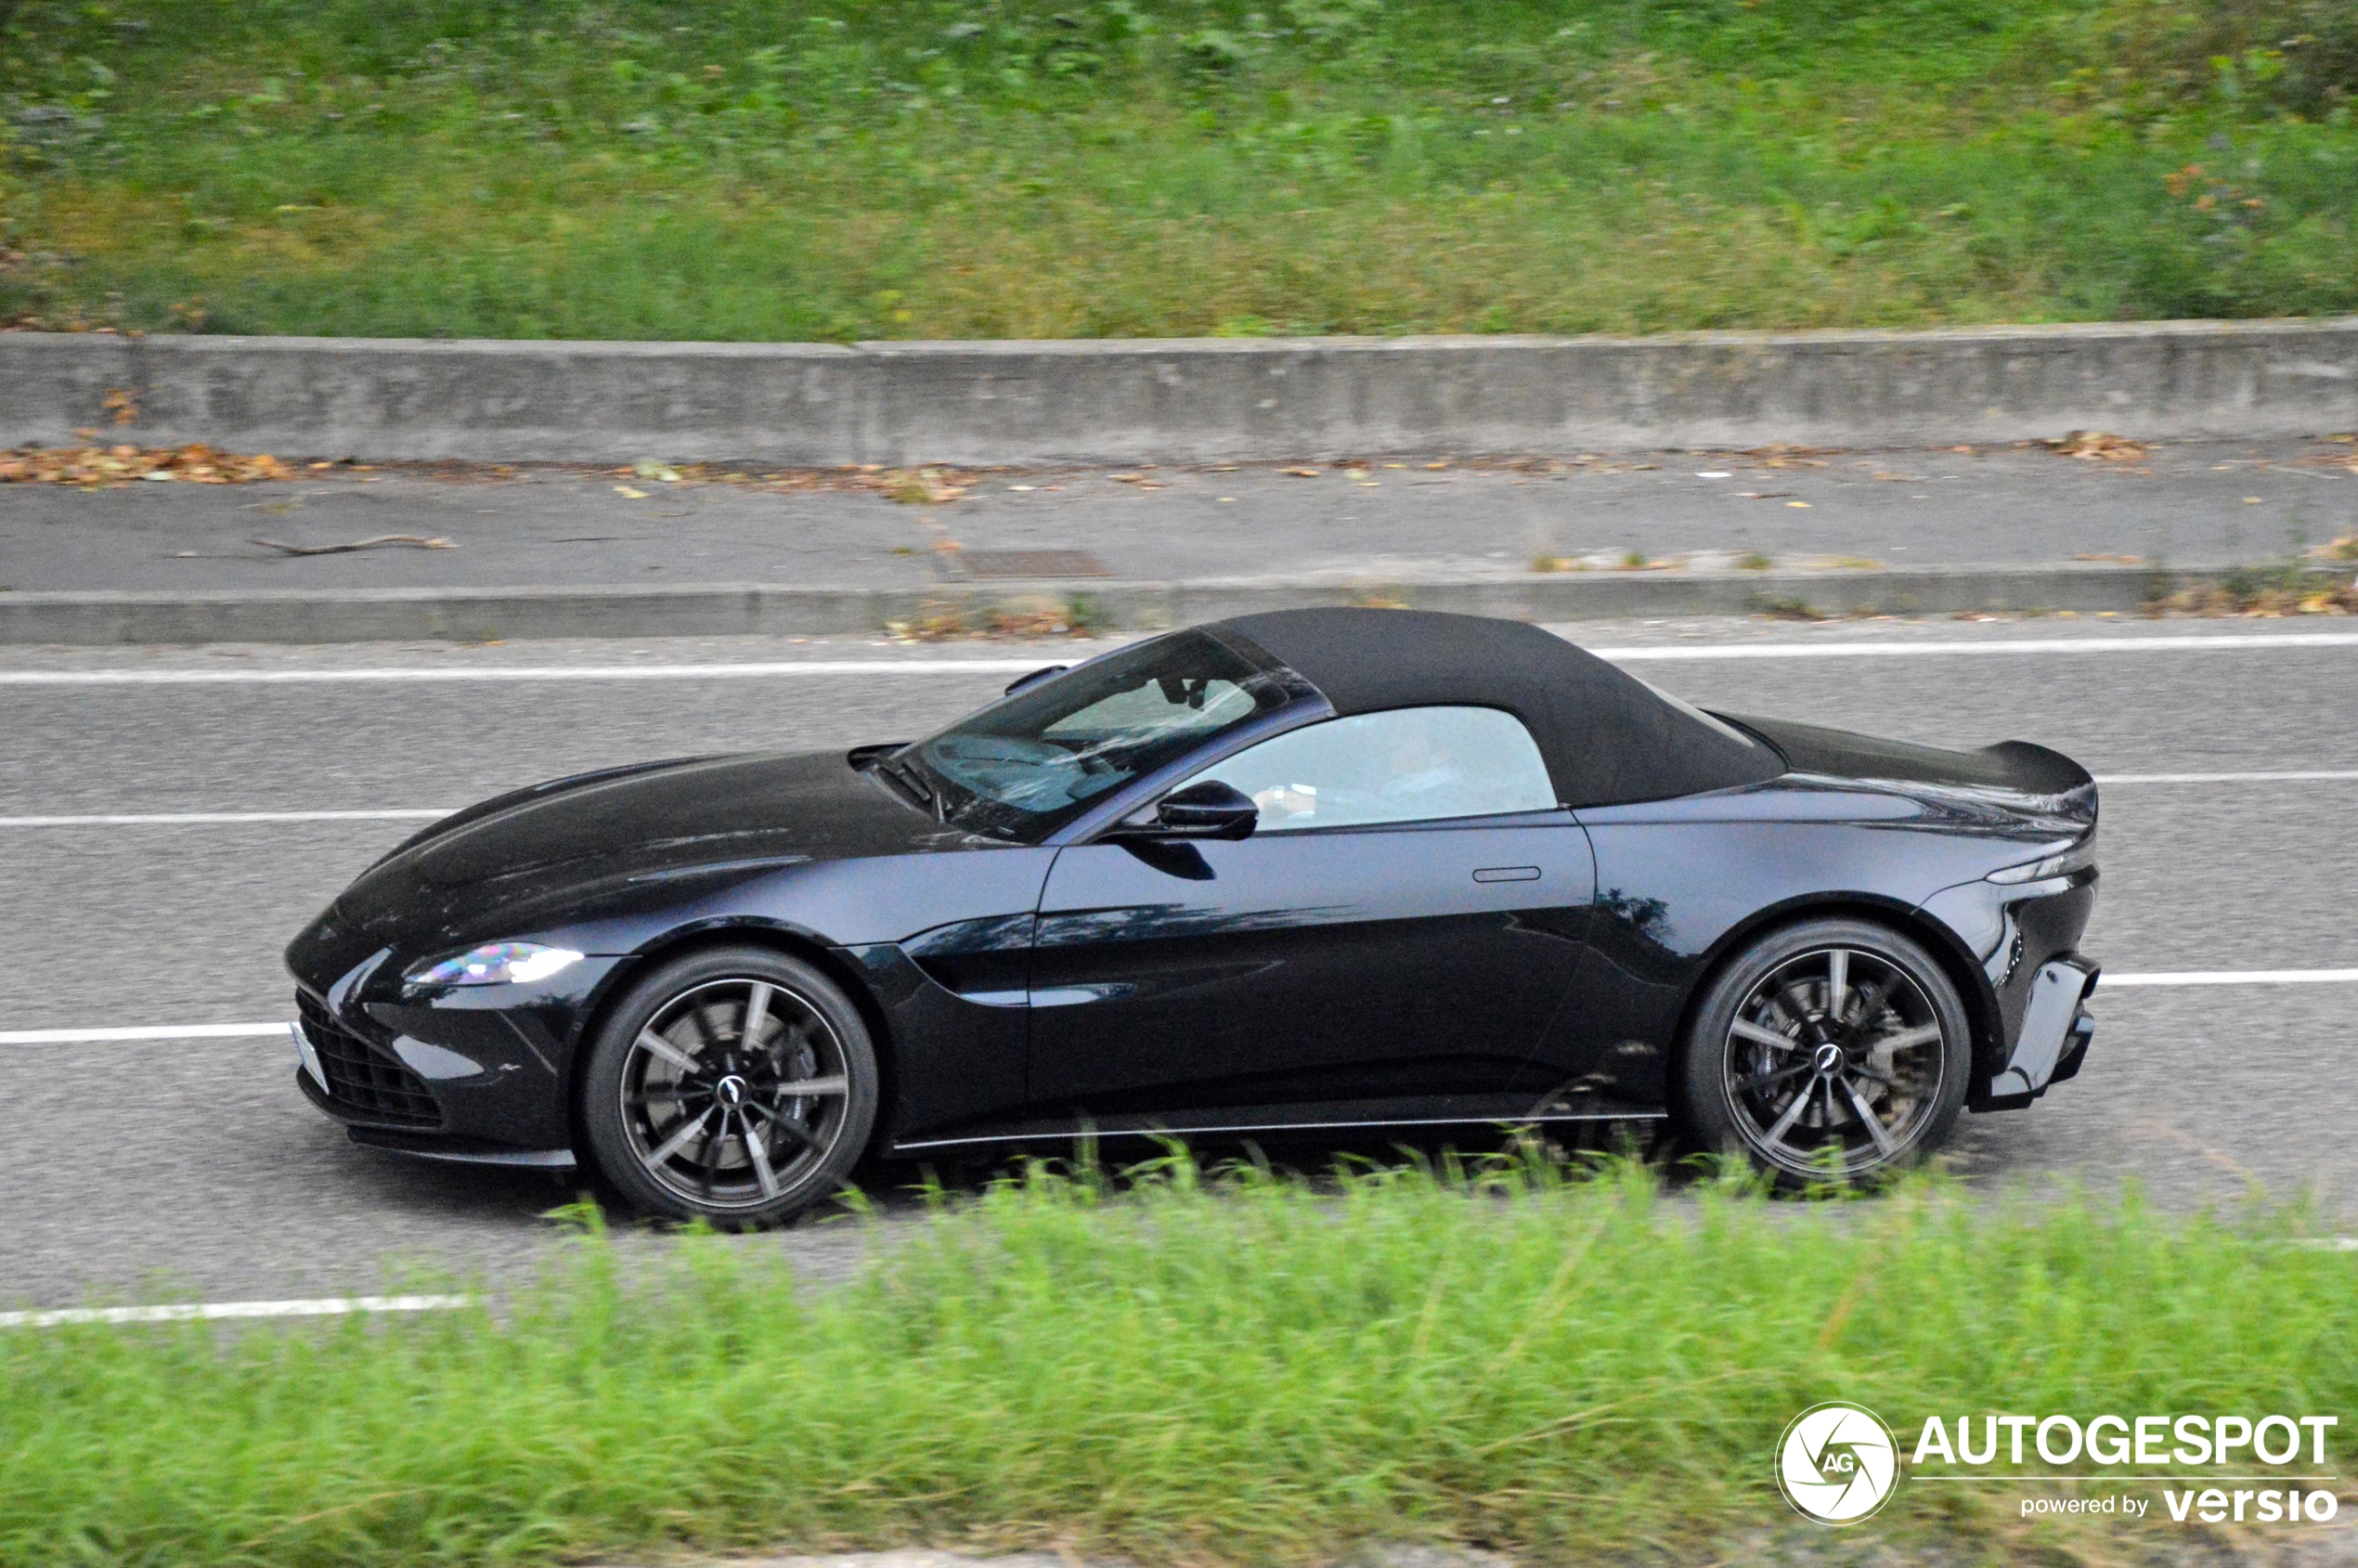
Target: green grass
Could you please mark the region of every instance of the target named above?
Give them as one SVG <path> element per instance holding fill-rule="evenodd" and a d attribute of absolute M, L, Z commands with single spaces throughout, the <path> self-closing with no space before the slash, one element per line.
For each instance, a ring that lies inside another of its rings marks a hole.
<path fill-rule="evenodd" d="M 2358 309 L 2358 10 L 2339 0 L 0 0 L 0 321 L 227 331 L 759 340 L 1755 328 L 2319 313 Z"/>
<path fill-rule="evenodd" d="M 1719 1187 L 1665 1201 L 1642 1171 L 1574 1184 L 1536 1160 L 1460 1175 L 1393 1168 L 1311 1186 L 1247 1171 L 1216 1184 L 1176 1163 L 1121 1192 L 1039 1174 L 920 1227 L 862 1281 L 824 1292 L 800 1289 L 764 1246 L 689 1236 L 657 1270 L 626 1269 L 594 1232 L 551 1281 L 504 1312 L 318 1327 L 15 1331 L 0 1341 L 0 1563 L 523 1563 L 743 1546 L 1029 1542 L 1200 1562 L 1301 1561 L 1364 1540 L 1484 1541 L 1548 1562 L 1686 1549 L 1797 1526 L 1770 1488 L 1770 1451 L 1787 1419 L 1831 1396 L 1864 1402 L 1911 1439 L 1927 1413 L 2345 1412 L 2330 1462 L 2349 1462 L 2358 1387 L 2358 1258 L 2286 1246 L 2283 1224 L 2160 1219 L 2136 1207 L 2004 1210 L 1920 1186 L 1868 1204 L 1768 1203 Z M 1909 1483 L 1867 1533 L 1944 1539 L 1955 1551 L 2066 1545 L 2078 1537 L 2016 1523 L 2010 1492 Z"/>

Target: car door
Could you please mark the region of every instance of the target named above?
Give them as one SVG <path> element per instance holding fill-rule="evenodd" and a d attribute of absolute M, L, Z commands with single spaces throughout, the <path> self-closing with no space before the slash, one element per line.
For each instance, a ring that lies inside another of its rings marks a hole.
<path fill-rule="evenodd" d="M 1511 714 L 1478 707 L 1421 707 L 1331 719 L 1269 739 L 1194 775 L 1237 786 L 1262 807 L 1254 835 L 1241 841 L 1126 839 L 1066 847 L 1052 866 L 1038 914 L 1030 983 L 1032 1100 L 1043 1108 L 1103 1118 L 1231 1108 L 1253 1123 L 1326 1116 L 1343 1121 L 1514 1114 L 1545 1087 L 1533 1051 L 1568 991 L 1594 887 L 1587 836 L 1555 797 L 1535 744 Z"/>

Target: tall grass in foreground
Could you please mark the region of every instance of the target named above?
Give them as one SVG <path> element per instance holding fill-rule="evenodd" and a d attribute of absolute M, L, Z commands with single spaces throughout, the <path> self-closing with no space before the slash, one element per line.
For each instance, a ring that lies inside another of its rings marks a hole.
<path fill-rule="evenodd" d="M 529 1562 L 697 1545 L 1046 1541 L 1161 1559 L 1283 1561 L 1371 1538 L 1481 1540 L 1548 1560 L 1591 1551 L 1671 1549 L 1786 1523 L 1769 1482 L 1772 1444 L 1793 1413 L 1831 1396 L 1865 1402 L 1910 1436 L 1927 1413 L 2349 1412 L 2358 1401 L 2358 1262 L 2213 1220 L 2164 1221 L 2135 1207 L 2002 1212 L 1919 1187 L 1868 1205 L 1769 1204 L 1720 1189 L 1665 1204 L 1642 1172 L 1568 1183 L 1545 1165 L 1504 1166 L 1474 1178 L 1390 1170 L 1312 1186 L 1248 1171 L 1214 1183 L 1176 1163 L 1124 1190 L 1039 1173 L 911 1230 L 860 1283 L 804 1291 L 767 1250 L 690 1236 L 661 1277 L 626 1281 L 594 1229 L 556 1276 L 502 1313 L 283 1329 L 84 1329 L 0 1337 L 0 1562 L 260 1563 Z M 1973 1488 L 1913 1486 L 1868 1529 L 2002 1545 L 2024 1529 Z"/>

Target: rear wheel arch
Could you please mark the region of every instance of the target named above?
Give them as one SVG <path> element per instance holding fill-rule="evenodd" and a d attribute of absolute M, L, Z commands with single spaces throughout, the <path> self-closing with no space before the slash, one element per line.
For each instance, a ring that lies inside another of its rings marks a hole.
<path fill-rule="evenodd" d="M 855 965 L 845 961 L 840 952 L 796 932 L 766 925 L 738 924 L 691 928 L 669 934 L 634 954 L 604 979 L 600 994 L 578 1024 L 565 1084 L 568 1129 L 577 1158 L 584 1154 L 581 1057 L 587 1043 L 640 977 L 660 965 L 710 949 L 756 947 L 768 949 L 810 965 L 838 987 L 858 1011 L 870 1036 L 879 1075 L 876 1121 L 870 1134 L 870 1153 L 886 1136 L 897 1105 L 898 1075 L 895 1045 L 886 1015 Z"/>
<path fill-rule="evenodd" d="M 1964 994 L 1940 953 L 1911 923 L 1856 906 L 1813 909 L 1806 918 L 1757 926 L 1710 974 L 1686 1019 L 1669 1101 L 1680 1127 L 1699 1147 L 1740 1156 L 1782 1189 L 1827 1179 L 1877 1181 L 1924 1160 L 1945 1144 L 1969 1096 L 1976 1069 L 1975 1028 Z"/>
<path fill-rule="evenodd" d="M 1678 1082 L 1696 1014 L 1722 972 L 1740 955 L 1762 939 L 1786 927 L 1823 918 L 1850 918 L 1885 926 L 1922 945 L 1941 966 L 1963 1004 L 1974 1037 L 1974 1071 L 1977 1078 L 1996 1070 L 2005 1054 L 2002 1019 L 1993 987 L 1961 939 L 1942 922 L 1906 903 L 1862 893 L 1807 898 L 1761 911 L 1724 934 L 1708 952 L 1682 1002 L 1670 1041 L 1665 1064 L 1665 1085 Z M 1668 1094 L 1675 1116 L 1677 1095 Z"/>

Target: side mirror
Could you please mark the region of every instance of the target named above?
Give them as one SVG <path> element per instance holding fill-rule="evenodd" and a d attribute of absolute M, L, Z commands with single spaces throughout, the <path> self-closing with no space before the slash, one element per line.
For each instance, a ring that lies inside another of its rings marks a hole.
<path fill-rule="evenodd" d="M 1025 674 L 1007 685 L 1004 690 L 1003 695 L 1012 695 L 1065 671 L 1072 667 L 1059 664 L 1043 667 Z"/>
<path fill-rule="evenodd" d="M 1146 830 L 1148 836 L 1160 837 L 1240 840 L 1251 836 L 1258 823 L 1259 810 L 1251 798 L 1228 784 L 1217 781 L 1205 781 L 1185 786 L 1164 797 L 1156 809 L 1152 826 Z"/>

